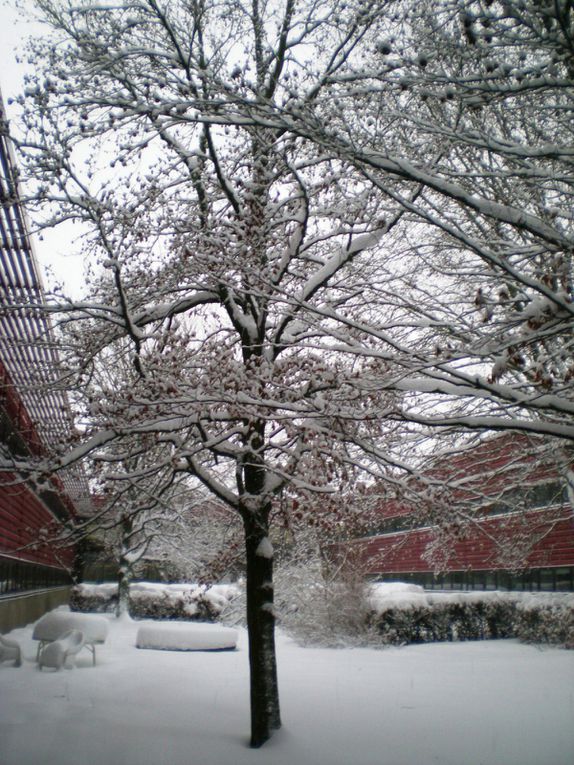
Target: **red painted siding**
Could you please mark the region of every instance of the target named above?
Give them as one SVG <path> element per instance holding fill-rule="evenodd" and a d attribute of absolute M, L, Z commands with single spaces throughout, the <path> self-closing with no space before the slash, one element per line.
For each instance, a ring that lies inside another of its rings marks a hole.
<path fill-rule="evenodd" d="M 556 521 L 554 512 L 538 511 L 524 518 L 508 516 L 476 522 L 467 532 L 468 536 L 455 542 L 444 566 L 450 570 L 492 570 L 509 567 L 508 555 L 503 555 L 501 548 L 525 535 L 529 539 L 533 533 L 540 540 L 534 544 L 524 561 L 520 561 L 520 549 L 515 550 L 518 567 L 532 568 L 574 566 L 574 520 L 572 516 Z M 363 539 L 355 543 L 363 548 L 369 575 L 399 572 L 432 572 L 434 567 L 424 555 L 434 539 L 434 530 L 426 528 Z"/>
<path fill-rule="evenodd" d="M 63 548 L 56 540 L 63 527 L 39 496 L 19 480 L 14 473 L 0 473 L 0 556 L 68 570 L 72 566 L 74 554 L 72 547 Z M 23 403 L 12 383 L 8 372 L 0 359 L 0 407 L 14 431 L 22 440 L 23 447 L 32 455 L 40 455 L 45 451 L 41 439 L 29 416 Z M 58 478 L 52 477 L 50 481 L 52 499 L 64 514 L 74 515 L 74 508 Z"/>
<path fill-rule="evenodd" d="M 568 504 L 496 515 L 496 504 L 508 488 L 520 491 L 557 481 L 559 476 L 547 453 L 542 461 L 535 450 L 542 442 L 520 435 L 505 435 L 484 442 L 477 448 L 437 465 L 426 477 L 449 481 L 453 505 L 467 502 L 469 508 L 478 503 L 478 515 L 470 522 L 454 532 L 459 535 L 446 540 L 446 545 L 441 546 L 436 527 L 415 528 L 409 531 L 382 531 L 389 522 L 399 521 L 403 526 L 409 515 L 415 517 L 413 508 L 395 500 L 381 503 L 378 510 L 381 521 L 382 534 L 357 540 L 353 544 L 359 548 L 369 574 L 376 575 L 399 573 L 431 573 L 439 568 L 443 571 L 480 571 L 574 567 L 574 517 L 572 509 Z M 434 544 L 440 549 L 440 561 L 430 555 Z M 448 510 L 448 502 L 443 499 L 444 510 Z"/>
<path fill-rule="evenodd" d="M 63 568 L 70 568 L 73 562 L 73 548 L 63 547 L 54 540 L 61 528 L 61 526 L 41 500 L 25 485 L 14 482 L 14 476 L 8 473 L 0 476 L 0 554 L 26 561 Z M 49 543 L 41 542 L 42 538 L 49 540 Z"/>
<path fill-rule="evenodd" d="M 41 455 L 44 451 L 41 439 L 28 414 L 24 405 L 13 384 L 9 374 L 1 359 L 0 360 L 0 406 L 4 411 L 15 430 L 24 440 L 31 453 L 37 455 Z"/>

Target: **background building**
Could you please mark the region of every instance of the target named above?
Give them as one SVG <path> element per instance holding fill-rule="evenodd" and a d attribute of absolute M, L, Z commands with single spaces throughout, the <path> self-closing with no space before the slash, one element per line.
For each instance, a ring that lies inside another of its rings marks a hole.
<path fill-rule="evenodd" d="M 46 456 L 54 444 L 69 438 L 73 425 L 69 404 L 65 393 L 57 385 L 59 363 L 57 343 L 53 329 L 41 307 L 45 299 L 41 278 L 30 240 L 24 211 L 20 199 L 14 160 L 8 138 L 4 107 L 0 100 L 0 632 L 35 618 L 59 599 L 67 600 L 67 586 L 71 583 L 75 554 L 70 525 L 77 513 L 85 512 L 90 500 L 86 478 L 79 468 L 54 476 L 27 475 L 21 469 L 30 458 Z"/>
<path fill-rule="evenodd" d="M 446 481 L 446 488 L 429 501 L 427 511 L 407 502 L 394 500 L 382 501 L 377 508 L 378 521 L 370 535 L 355 541 L 368 576 L 375 579 L 407 581 L 438 589 L 489 589 L 574 590 L 574 515 L 569 501 L 564 468 L 568 466 L 567 454 L 561 458 L 540 439 L 517 434 L 509 434 L 484 440 L 480 445 L 453 458 L 439 462 L 426 476 Z M 458 514 L 466 520 L 449 524 L 449 519 Z"/>

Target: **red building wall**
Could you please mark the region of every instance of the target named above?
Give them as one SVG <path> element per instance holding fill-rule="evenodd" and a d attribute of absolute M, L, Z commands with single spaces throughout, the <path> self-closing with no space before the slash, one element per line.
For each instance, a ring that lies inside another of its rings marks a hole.
<path fill-rule="evenodd" d="M 65 522 L 74 515 L 74 508 L 58 478 L 52 477 L 44 489 L 35 491 L 14 472 L 0 472 L 0 594 L 25 590 L 69 580 L 74 561 L 74 546 L 66 541 Z M 41 456 L 44 450 L 42 441 L 4 365 L 0 359 L 0 419 L 2 440 L 15 460 L 25 460 L 26 456 Z"/>
<path fill-rule="evenodd" d="M 466 538 L 455 541 L 444 565 L 451 571 L 511 569 L 515 562 L 517 568 L 532 568 L 574 566 L 574 520 L 572 516 L 557 521 L 555 511 L 538 511 L 525 517 L 515 518 L 504 516 L 477 522 L 467 532 Z M 436 536 L 432 527 L 365 538 L 357 542 L 363 549 L 369 575 L 405 572 L 433 572 L 433 566 L 427 552 Z M 540 539 L 532 545 L 531 552 L 523 558 L 517 548 L 514 561 L 508 559 L 508 546 L 525 535 L 529 547 L 532 536 Z"/>
<path fill-rule="evenodd" d="M 0 476 L 0 555 L 23 561 L 60 568 L 71 569 L 74 558 L 73 548 L 62 540 L 62 526 L 39 497 L 25 485 L 18 482 L 13 474 L 6 473 Z"/>
<path fill-rule="evenodd" d="M 375 578 L 406 578 L 426 585 L 437 579 L 445 582 L 453 572 L 458 574 L 450 580 L 469 583 L 486 581 L 485 577 L 473 574 L 505 572 L 509 575 L 505 581 L 522 582 L 524 587 L 574 589 L 574 512 L 564 495 L 546 507 L 528 504 L 528 491 L 556 483 L 563 487 L 566 481 L 557 469 L 552 450 L 536 450 L 545 445 L 536 439 L 518 435 L 506 435 L 490 439 L 475 449 L 436 466 L 424 477 L 448 481 L 454 489 L 442 499 L 442 511 L 433 513 L 430 501 L 429 523 L 423 525 L 413 508 L 396 500 L 382 501 L 378 508 L 382 532 L 356 540 L 352 544 L 358 552 L 366 574 Z M 440 528 L 441 512 L 446 519 L 459 502 L 459 508 L 468 508 L 469 521 L 450 527 L 445 535 Z M 499 510 L 508 490 L 523 503 L 520 511 L 507 507 L 505 513 Z M 473 503 L 477 503 L 476 512 L 471 511 Z M 408 530 L 395 530 L 397 526 Z"/>

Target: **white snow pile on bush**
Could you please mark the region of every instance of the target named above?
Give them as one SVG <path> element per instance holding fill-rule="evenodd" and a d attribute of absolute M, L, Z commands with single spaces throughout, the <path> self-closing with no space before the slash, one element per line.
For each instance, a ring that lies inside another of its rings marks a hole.
<path fill-rule="evenodd" d="M 369 602 L 372 609 L 380 613 L 390 608 L 399 608 L 406 609 L 415 607 L 451 604 L 466 605 L 470 603 L 515 603 L 517 608 L 523 611 L 544 608 L 567 608 L 574 609 L 574 593 L 566 592 L 546 592 L 490 591 L 439 591 L 425 590 L 422 586 L 400 582 L 384 582 L 371 584 L 369 592 Z"/>
<path fill-rule="evenodd" d="M 107 584 L 80 584 L 73 587 L 70 596 L 70 602 L 71 610 L 89 612 L 104 612 L 113 610 L 117 601 L 118 584 L 109 583 Z"/>
<path fill-rule="evenodd" d="M 129 611 L 132 618 L 173 619 L 208 621 L 216 621 L 229 606 L 231 602 L 240 596 L 242 591 L 240 586 L 233 584 L 222 584 L 209 586 L 194 584 L 165 584 L 140 582 L 130 584 L 129 595 Z M 117 584 L 87 584 L 75 585 L 71 592 L 70 603 L 71 610 L 86 612 L 91 611 L 113 611 L 117 601 Z"/>
<path fill-rule="evenodd" d="M 365 604 L 362 592 L 347 588 L 330 592 L 334 585 L 325 588 L 299 587 L 300 607 L 294 616 L 279 607 L 280 622 L 285 629 L 304 642 L 336 645 L 340 644 L 401 645 L 413 643 L 492 639 L 516 637 L 525 642 L 574 646 L 574 593 L 536 593 L 489 591 L 449 592 L 427 591 L 417 585 L 398 582 L 368 584 Z M 221 621 L 234 626 L 242 622 L 244 611 L 243 588 L 235 583 L 208 586 L 193 584 L 158 584 L 141 582 L 130 585 L 129 611 L 132 618 L 212 622 Z M 117 598 L 117 584 L 81 584 L 72 589 L 70 608 L 77 611 L 113 611 Z"/>
<path fill-rule="evenodd" d="M 368 598 L 369 605 L 376 613 L 381 613 L 390 608 L 397 608 L 406 609 L 418 606 L 424 606 L 429 605 L 428 594 L 422 586 L 398 582 L 372 584 L 369 589 Z"/>

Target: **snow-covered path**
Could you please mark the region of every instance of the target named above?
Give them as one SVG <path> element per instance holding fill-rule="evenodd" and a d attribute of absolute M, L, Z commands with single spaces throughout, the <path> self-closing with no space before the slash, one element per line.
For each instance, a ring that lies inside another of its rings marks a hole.
<path fill-rule="evenodd" d="M 435 644 L 378 650 L 301 648 L 285 637 L 279 636 L 279 667 L 284 727 L 261 751 L 248 750 L 248 671 L 245 633 L 241 633 L 238 651 L 209 653 L 139 650 L 134 646 L 138 622 L 111 620 L 109 641 L 98 650 L 98 666 L 92 667 L 89 652 L 82 653 L 75 670 L 39 671 L 34 662 L 36 648 L 28 628 L 11 633 L 22 645 L 26 661 L 20 669 L 0 664 L 0 765 L 278 765 L 569 765 L 574 762 L 574 652 L 550 648 L 538 648 L 505 641 Z"/>

